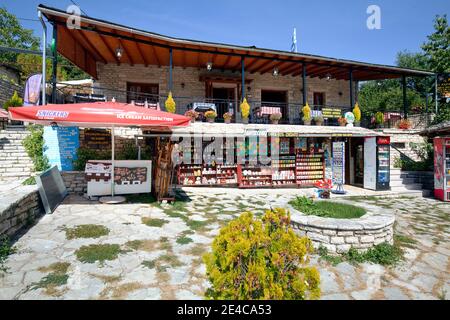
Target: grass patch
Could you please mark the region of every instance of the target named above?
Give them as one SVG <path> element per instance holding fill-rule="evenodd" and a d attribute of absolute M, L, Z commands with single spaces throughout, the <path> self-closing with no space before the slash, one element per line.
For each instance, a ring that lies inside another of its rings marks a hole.
<path fill-rule="evenodd" d="M 80 238 L 99 238 L 99 237 L 108 235 L 110 231 L 107 227 L 100 225 L 90 224 L 88 224 L 84 225 L 79 225 L 72 228 L 65 228 L 66 236 L 68 240 Z"/>
<path fill-rule="evenodd" d="M 161 227 L 165 224 L 169 222 L 169 221 L 163 219 L 151 218 L 147 217 L 143 217 L 142 219 L 142 223 L 150 227 Z"/>
<path fill-rule="evenodd" d="M 75 253 L 79 261 L 85 263 L 93 263 L 98 261 L 102 264 L 108 260 L 115 260 L 121 252 L 120 246 L 116 244 L 91 244 L 93 245 L 84 246 L 80 247 Z"/>
<path fill-rule="evenodd" d="M 48 295 L 59 296 L 64 292 L 57 289 L 57 288 L 67 284 L 68 276 L 67 272 L 69 267 L 70 267 L 70 263 L 64 262 L 58 262 L 46 267 L 42 267 L 38 269 L 41 272 L 51 272 L 47 276 L 43 277 L 39 282 L 31 284 L 30 289 L 32 290 L 41 289 L 39 288 L 45 289 L 45 293 Z"/>
<path fill-rule="evenodd" d="M 407 236 L 398 234 L 399 235 L 394 235 L 394 239 L 395 243 L 401 246 L 409 248 L 415 248 L 415 244 L 417 244 L 417 240 L 411 238 Z"/>
<path fill-rule="evenodd" d="M 193 230 L 199 230 L 205 227 L 208 223 L 208 221 L 191 220 L 187 220 L 189 221 L 186 221 L 187 226 Z"/>
<path fill-rule="evenodd" d="M 6 259 L 7 261 L 8 256 L 16 252 L 16 249 L 11 246 L 11 243 L 9 237 L 5 235 L 0 235 L 0 273 L 5 272 L 9 269 L 5 266 Z"/>
<path fill-rule="evenodd" d="M 157 241 L 153 240 L 132 240 L 134 241 L 129 241 L 125 243 L 125 246 L 135 251 L 140 250 L 149 252 L 155 250 L 157 246 Z"/>
<path fill-rule="evenodd" d="M 188 244 L 194 241 L 190 238 L 186 236 L 182 236 L 182 237 L 177 238 L 176 242 L 179 244 L 183 245 Z"/>
<path fill-rule="evenodd" d="M 171 250 L 172 248 L 171 244 L 170 243 L 168 238 L 166 237 L 162 237 L 161 239 L 160 237 L 160 241 L 159 248 L 162 250 Z"/>
<path fill-rule="evenodd" d="M 304 196 L 300 197 L 297 197 L 289 202 L 294 208 L 307 215 L 313 215 L 321 217 L 333 218 L 340 219 L 351 219 L 358 218 L 364 215 L 367 212 L 364 208 L 342 203 L 334 202 L 326 200 L 320 201 L 314 201 Z"/>
<path fill-rule="evenodd" d="M 141 264 L 146 267 L 150 269 L 154 269 L 156 266 L 156 260 L 146 260 L 141 263 Z"/>
<path fill-rule="evenodd" d="M 397 246 L 391 245 L 388 243 L 381 243 L 371 248 L 364 252 L 360 252 L 354 248 L 351 248 L 347 253 L 334 255 L 330 255 L 325 247 L 321 246 L 318 250 L 318 255 L 319 253 L 321 259 L 326 261 L 330 263 L 334 266 L 342 262 L 347 261 L 353 264 L 357 264 L 361 263 L 368 262 L 385 266 L 393 266 L 400 262 L 403 258 L 403 251 Z"/>

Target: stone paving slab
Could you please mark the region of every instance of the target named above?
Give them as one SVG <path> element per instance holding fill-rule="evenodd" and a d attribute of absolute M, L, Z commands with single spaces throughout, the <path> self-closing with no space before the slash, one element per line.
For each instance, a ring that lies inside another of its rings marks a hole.
<path fill-rule="evenodd" d="M 88 201 L 79 197 L 71 196 L 51 215 L 46 215 L 22 237 L 16 243 L 17 252 L 9 257 L 6 263 L 9 271 L 0 278 L 0 299 L 201 299 L 209 284 L 201 257 L 207 251 L 220 228 L 247 208 L 262 213 L 265 209 L 278 206 L 285 207 L 295 195 L 312 195 L 311 189 L 256 190 L 185 188 L 185 192 L 191 201 L 176 209 L 155 204 L 127 204 L 110 206 Z M 449 205 L 434 200 L 418 197 L 377 198 L 371 197 L 364 200 L 348 199 L 358 206 L 370 205 L 394 213 L 397 220 L 395 234 L 412 238 L 415 242 L 405 247 L 405 260 L 395 267 L 385 267 L 367 263 L 354 265 L 344 262 L 334 266 L 313 255 L 310 262 L 319 269 L 321 275 L 322 299 L 449 299 L 450 288 Z M 84 246 L 116 244 L 121 248 L 116 258 L 104 262 L 82 263 L 77 256 L 77 251 Z M 67 239 L 65 229 L 85 224 L 101 225 L 109 229 L 109 234 L 96 238 Z M 61 282 L 53 286 L 43 285 L 56 263 L 68 265 Z M 160 226 L 149 226 L 143 223 L 143 218 L 149 219 Z"/>

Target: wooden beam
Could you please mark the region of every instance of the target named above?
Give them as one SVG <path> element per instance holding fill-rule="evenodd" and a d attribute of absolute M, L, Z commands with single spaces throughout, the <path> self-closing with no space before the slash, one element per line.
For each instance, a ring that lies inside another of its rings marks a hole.
<path fill-rule="evenodd" d="M 125 46 L 120 38 L 118 38 L 118 41 L 120 46 L 123 50 L 127 57 L 129 61 L 131 66 L 135 66 L 133 65 L 135 64 L 131 55 L 127 47 L 128 46 Z"/>
<path fill-rule="evenodd" d="M 259 61 L 260 61 L 259 59 L 255 58 L 253 58 L 253 61 L 249 63 L 248 64 L 246 67 L 247 70 L 249 70 Z"/>
<path fill-rule="evenodd" d="M 139 43 L 138 42 L 134 42 L 136 47 L 137 51 L 138 52 L 140 57 L 144 63 L 145 67 L 148 67 L 149 64 L 148 61 L 145 56 L 144 53 L 143 53 Z"/>
<path fill-rule="evenodd" d="M 268 67 L 266 66 L 273 64 L 275 62 L 275 58 L 274 60 L 269 60 L 264 63 L 263 64 L 249 72 L 252 74 L 253 74 L 260 71 L 263 68 Z"/>
<path fill-rule="evenodd" d="M 226 69 L 229 63 L 233 56 L 229 55 L 224 63 L 222 67 L 222 69 Z"/>
<path fill-rule="evenodd" d="M 295 63 L 289 62 L 283 67 L 279 68 L 280 75 L 281 73 L 282 75 L 285 71 L 295 68 L 293 67 L 298 67 L 300 66 L 301 68 L 301 63 Z"/>
<path fill-rule="evenodd" d="M 102 63 L 107 64 L 107 62 L 106 60 L 96 47 L 95 47 L 81 30 L 76 30 L 78 31 L 73 33 L 74 35 L 78 35 L 87 45 L 90 48 L 87 50 L 91 51 L 91 54 L 96 57 L 96 59 L 100 60 Z"/>
<path fill-rule="evenodd" d="M 161 61 L 153 45 L 150 45 L 150 47 L 154 56 L 155 57 L 157 61 L 158 67 L 161 67 L 162 66 Z"/>
<path fill-rule="evenodd" d="M 120 65 L 120 61 L 117 57 L 114 51 L 109 45 L 105 39 L 104 40 L 103 36 L 98 33 L 97 34 L 100 40 L 107 49 L 109 53 L 110 53 L 114 60 L 116 60 L 117 64 Z"/>
<path fill-rule="evenodd" d="M 267 72 L 272 69 L 276 68 L 285 63 L 284 61 L 278 61 L 278 62 L 273 65 L 274 66 L 269 66 L 265 68 L 260 69 L 259 73 L 262 74 Z M 276 61 L 277 60 L 273 61 L 276 62 Z"/>

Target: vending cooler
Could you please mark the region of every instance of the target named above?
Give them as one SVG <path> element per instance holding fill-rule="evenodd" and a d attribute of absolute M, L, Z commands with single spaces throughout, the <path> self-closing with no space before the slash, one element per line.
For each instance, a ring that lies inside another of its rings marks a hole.
<path fill-rule="evenodd" d="M 434 140 L 434 193 L 436 198 L 445 201 L 450 201 L 450 137 L 435 137 Z"/>
<path fill-rule="evenodd" d="M 364 144 L 364 188 L 375 190 L 390 190 L 390 137 L 366 137 Z"/>

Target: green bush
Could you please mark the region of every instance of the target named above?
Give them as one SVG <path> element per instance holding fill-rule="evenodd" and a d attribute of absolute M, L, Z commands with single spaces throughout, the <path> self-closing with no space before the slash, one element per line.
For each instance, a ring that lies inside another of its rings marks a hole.
<path fill-rule="evenodd" d="M 32 160 L 34 167 L 34 171 L 44 171 L 50 168 L 48 158 L 44 154 L 44 148 L 43 127 L 38 125 L 31 125 L 27 128 L 30 133 L 23 141 L 22 143 L 28 155 Z"/>
<path fill-rule="evenodd" d="M 14 91 L 14 93 L 10 100 L 6 101 L 3 106 L 4 109 L 8 111 L 9 107 L 18 107 L 23 106 L 23 99 L 18 96 L 17 91 Z"/>
<path fill-rule="evenodd" d="M 16 251 L 11 245 L 11 243 L 9 237 L 5 235 L 0 235 L 0 273 L 5 272 L 7 271 L 7 267 L 4 265 L 9 255 L 10 255 L 16 252 Z"/>
<path fill-rule="evenodd" d="M 87 148 L 81 147 L 77 149 L 77 159 L 73 161 L 74 166 L 74 170 L 80 171 L 84 171 L 85 169 L 85 165 L 88 160 L 106 160 L 111 159 L 111 151 L 109 150 L 95 150 Z"/>
<path fill-rule="evenodd" d="M 206 264 L 207 275 L 213 286 L 206 291 L 207 298 L 214 299 L 278 299 L 289 300 L 318 299 L 320 295 L 320 275 L 316 269 L 308 266 L 309 256 L 313 251 L 312 243 L 307 237 L 299 238 L 290 227 L 290 213 L 283 209 L 274 209 L 273 211 L 267 210 L 262 220 L 254 217 L 252 213 L 246 212 L 223 228 L 213 242 L 212 247 L 212 252 L 205 254 L 203 258 Z"/>

